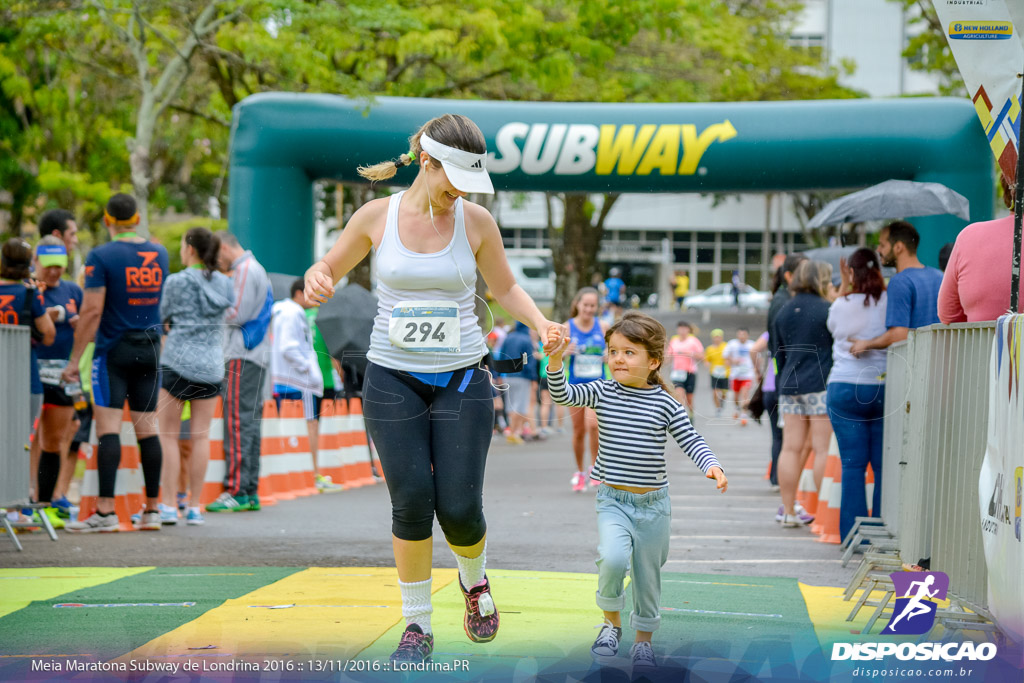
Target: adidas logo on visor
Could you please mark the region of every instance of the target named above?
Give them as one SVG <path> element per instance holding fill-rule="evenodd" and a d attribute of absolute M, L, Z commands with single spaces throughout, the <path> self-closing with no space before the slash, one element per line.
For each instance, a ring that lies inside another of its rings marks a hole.
<path fill-rule="evenodd" d="M 470 168 L 475 169 L 482 169 L 483 165 L 482 160 L 477 160 L 475 163 L 470 166 Z"/>

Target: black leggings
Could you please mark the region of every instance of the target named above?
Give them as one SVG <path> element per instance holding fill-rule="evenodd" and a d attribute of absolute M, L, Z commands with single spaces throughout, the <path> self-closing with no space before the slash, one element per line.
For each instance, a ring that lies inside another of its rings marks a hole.
<path fill-rule="evenodd" d="M 366 373 L 363 391 L 363 411 L 368 430 L 377 448 L 392 502 L 393 536 L 406 541 L 418 541 L 430 538 L 435 514 L 448 542 L 455 546 L 474 546 L 485 536 L 486 527 L 482 509 L 482 491 L 486 458 L 492 433 L 493 405 L 489 374 L 475 366 L 454 371 L 447 387 L 434 387 L 404 372 L 369 363 Z"/>

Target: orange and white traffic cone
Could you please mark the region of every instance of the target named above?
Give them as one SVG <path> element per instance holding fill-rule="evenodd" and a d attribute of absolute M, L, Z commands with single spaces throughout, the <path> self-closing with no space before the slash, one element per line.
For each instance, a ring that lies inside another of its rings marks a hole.
<path fill-rule="evenodd" d="M 341 401 L 326 399 L 322 401 L 321 413 L 319 422 L 318 467 L 321 474 L 330 477 L 335 484 L 345 485 L 343 451 L 342 444 L 343 440 L 342 433 L 343 425 L 337 414 L 339 410 L 343 410 Z"/>
<path fill-rule="evenodd" d="M 259 493 L 262 504 L 265 497 L 272 497 L 276 500 L 291 500 L 295 498 L 288 474 L 289 462 L 284 450 L 282 422 L 279 418 L 275 400 L 266 400 L 264 404 L 261 426 L 261 455 Z"/>
<path fill-rule="evenodd" d="M 816 515 L 816 511 L 818 506 L 818 491 L 814 479 L 814 459 L 816 455 L 812 450 L 807 458 L 804 469 L 801 473 L 798 485 L 796 500 L 804 509 L 807 514 Z"/>
<path fill-rule="evenodd" d="M 349 412 L 345 434 L 347 443 L 346 474 L 345 481 L 349 486 L 356 487 L 377 483 L 372 473 L 371 456 L 362 409 L 361 399 L 352 397 L 349 401 Z"/>
<path fill-rule="evenodd" d="M 223 403 L 219 396 L 216 401 L 214 415 L 211 421 L 209 433 L 209 459 L 204 479 L 203 488 L 200 494 L 200 504 L 204 506 L 215 501 L 224 489 L 223 483 L 226 472 L 226 463 L 223 446 L 224 430 Z"/>
<path fill-rule="evenodd" d="M 818 542 L 837 544 L 841 543 L 840 528 L 840 511 L 842 495 L 842 466 L 840 458 L 837 439 L 833 433 L 830 443 L 829 450 L 819 503 L 818 514 L 815 521 L 819 528 L 813 531 L 819 534 Z"/>
<path fill-rule="evenodd" d="M 132 531 L 136 529 L 131 522 L 131 515 L 141 511 L 145 503 L 144 490 L 144 481 L 141 468 L 138 444 L 127 403 L 124 407 L 120 432 L 121 458 L 116 478 L 115 489 L 115 509 L 121 531 Z M 94 430 L 90 440 L 93 442 L 92 455 L 86 462 L 86 470 L 82 480 L 78 519 L 85 519 L 96 512 L 99 489 L 98 466 L 98 441 Z"/>
<path fill-rule="evenodd" d="M 282 427 L 283 450 L 288 462 L 288 478 L 292 493 L 297 496 L 315 495 L 317 491 L 313 468 L 313 462 L 309 440 L 309 434 L 302 402 L 298 400 L 282 400 L 281 405 L 281 413 L 280 420 Z"/>

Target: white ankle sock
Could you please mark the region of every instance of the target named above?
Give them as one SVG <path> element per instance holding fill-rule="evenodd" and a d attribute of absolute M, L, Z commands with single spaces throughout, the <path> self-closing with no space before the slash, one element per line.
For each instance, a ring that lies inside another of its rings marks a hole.
<path fill-rule="evenodd" d="M 415 623 L 420 627 L 425 634 L 431 633 L 431 616 L 432 610 L 431 595 L 432 579 L 418 582 L 406 583 L 399 581 L 399 585 L 402 598 L 402 613 L 408 625 Z"/>
<path fill-rule="evenodd" d="M 486 554 L 486 541 L 484 547 L 478 557 L 474 558 L 465 557 L 453 552 L 458 565 L 459 573 L 462 584 L 467 590 L 484 580 L 485 576 Z"/>

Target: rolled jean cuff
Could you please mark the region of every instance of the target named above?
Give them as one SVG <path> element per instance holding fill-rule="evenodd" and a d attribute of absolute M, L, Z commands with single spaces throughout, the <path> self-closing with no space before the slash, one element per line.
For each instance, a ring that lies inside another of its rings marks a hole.
<path fill-rule="evenodd" d="M 622 612 L 625 608 L 625 596 L 624 592 L 616 597 L 605 597 L 600 594 L 600 592 L 596 592 L 596 602 L 598 607 L 605 611 L 616 612 Z"/>
<path fill-rule="evenodd" d="M 638 616 L 635 612 L 630 614 L 630 626 L 637 631 L 654 632 L 659 628 L 661 619 L 660 615 L 652 618 Z"/>

